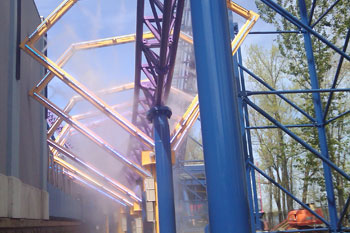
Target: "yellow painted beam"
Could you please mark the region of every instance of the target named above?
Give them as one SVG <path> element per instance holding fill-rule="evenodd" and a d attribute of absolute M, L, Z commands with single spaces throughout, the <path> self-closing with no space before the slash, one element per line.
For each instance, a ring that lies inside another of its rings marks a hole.
<path fill-rule="evenodd" d="M 41 36 L 45 35 L 50 28 L 71 8 L 78 0 L 65 0 L 42 22 L 30 36 L 25 38 L 25 40 L 21 43 L 24 44 L 33 45 Z"/>

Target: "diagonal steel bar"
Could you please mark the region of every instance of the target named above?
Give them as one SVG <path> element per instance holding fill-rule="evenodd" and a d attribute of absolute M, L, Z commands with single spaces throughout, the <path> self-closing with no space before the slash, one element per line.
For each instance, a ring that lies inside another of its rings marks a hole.
<path fill-rule="evenodd" d="M 310 121 L 314 123 L 315 121 L 316 120 L 307 113 L 299 107 L 286 97 L 280 94 L 277 94 L 279 97 L 285 101 L 299 112 L 309 119 Z M 277 91 L 273 88 L 262 79 L 257 76 L 249 70 L 242 65 L 240 64 L 238 64 L 239 67 L 256 80 L 267 88 L 271 91 Z"/>
<path fill-rule="evenodd" d="M 115 93 L 124 91 L 132 89 L 134 87 L 134 83 L 128 83 L 130 84 L 126 84 L 111 88 L 107 89 L 103 89 L 97 92 L 99 94 L 103 94 L 103 95 Z M 78 95 L 76 95 L 71 98 L 68 103 L 63 110 L 66 114 L 70 114 L 69 113 L 75 105 L 78 102 L 84 99 L 84 98 Z M 64 121 L 59 117 L 57 117 L 53 124 L 51 126 L 48 130 L 48 134 L 47 136 L 49 139 L 61 124 Z M 98 113 L 102 113 L 101 112 L 97 110 L 96 112 L 89 112 L 84 115 L 88 116 L 93 115 L 98 115 Z M 117 110 L 117 108 L 122 107 L 124 106 L 122 105 L 115 105 L 110 107 L 114 108 L 113 109 Z M 74 115 L 73 118 L 75 118 Z M 32 95 L 34 94 L 29 94 Z"/>
<path fill-rule="evenodd" d="M 340 0 L 336 0 L 321 16 L 311 25 L 311 28 L 313 28 L 327 15 L 336 5 Z"/>
<path fill-rule="evenodd" d="M 336 52 L 342 56 L 349 61 L 350 61 L 350 56 L 348 55 L 326 39 L 321 35 L 315 31 L 309 26 L 305 24 L 298 19 L 283 8 L 273 1 L 271 0 L 261 0 L 261 1 L 274 10 L 293 24 L 299 28 L 301 28 L 305 30 L 327 45 Z"/>
<path fill-rule="evenodd" d="M 182 20 L 183 11 L 184 7 L 184 0 L 178 0 L 177 4 L 175 20 L 173 32 L 171 42 L 172 43 L 170 49 L 169 54 L 170 52 L 169 59 L 169 69 L 165 86 L 164 95 L 164 102 L 166 102 L 168 98 L 170 91 L 175 65 L 177 51 L 179 38 L 180 36 L 180 32 Z"/>
<path fill-rule="evenodd" d="M 56 164 L 63 167 L 62 172 L 64 174 L 77 183 L 81 185 L 85 185 L 90 188 L 98 192 L 122 205 L 123 207 L 132 206 L 132 204 L 126 203 L 119 199 L 113 194 L 111 190 L 106 189 L 102 186 L 100 186 L 92 180 L 86 177 L 83 177 L 78 174 L 74 170 L 70 169 L 70 164 L 65 165 L 64 167 L 64 162 L 63 160 L 59 160 L 59 161 L 54 159 L 54 164 Z"/>
<path fill-rule="evenodd" d="M 124 197 L 110 189 L 111 188 L 106 187 L 99 182 L 94 179 L 90 176 L 77 168 L 71 164 L 66 161 L 62 159 L 57 156 L 54 156 L 54 162 L 55 162 L 63 167 L 68 170 L 78 175 L 88 182 L 93 184 L 96 187 L 105 191 L 123 203 L 130 206 L 133 206 L 133 203 L 126 199 Z"/>
<path fill-rule="evenodd" d="M 67 170 L 63 170 L 63 174 L 67 175 L 67 176 L 75 182 L 81 185 L 84 185 L 98 192 L 111 199 L 119 204 L 120 204 L 124 207 L 126 207 L 128 206 L 124 203 L 115 198 L 111 195 L 101 190 L 95 186 L 86 181 L 70 171 L 69 172 L 67 168 L 64 168 Z M 55 164 L 59 164 L 55 162 Z"/>
<path fill-rule="evenodd" d="M 157 10 L 156 10 L 154 1 L 149 1 L 153 15 L 154 15 L 154 17 L 157 27 L 158 32 L 162 31 L 161 30 L 160 17 L 158 15 Z"/>
<path fill-rule="evenodd" d="M 337 67 L 335 75 L 331 88 L 336 88 L 340 72 L 343 64 L 344 58 L 342 57 L 340 57 Z M 330 107 L 333 96 L 334 93 L 332 91 L 329 95 L 326 106 L 324 112 L 323 120 L 325 121 L 328 113 L 329 111 L 329 107 Z M 349 28 L 344 42 L 343 49 L 344 53 L 346 51 L 349 43 L 350 35 L 350 28 Z"/>
<path fill-rule="evenodd" d="M 310 93 L 317 93 L 328 92 L 332 93 L 337 92 L 350 92 L 350 88 L 332 88 L 330 89 L 305 89 L 289 90 L 271 91 L 246 91 L 245 96 L 258 95 L 262 95 L 279 94 L 291 94 Z"/>
<path fill-rule="evenodd" d="M 350 196 L 348 196 L 347 200 L 343 209 L 342 210 L 340 217 L 338 221 L 338 222 L 337 226 L 339 231 L 341 230 L 341 226 L 345 216 L 349 207 L 350 203 Z"/>
<path fill-rule="evenodd" d="M 206 184 L 200 180 L 192 174 L 191 174 L 190 170 L 189 172 L 185 166 L 184 167 L 183 165 L 182 170 L 194 180 L 199 184 L 205 189 L 206 189 Z"/>
<path fill-rule="evenodd" d="M 159 106 L 162 104 L 163 83 L 167 73 L 168 73 L 167 58 L 169 47 L 169 37 L 171 20 L 172 10 L 172 0 L 165 0 L 164 3 L 164 8 L 162 25 L 161 40 L 159 61 L 157 87 L 156 89 L 155 104 Z"/>
<path fill-rule="evenodd" d="M 345 178 L 350 181 L 350 176 L 347 174 L 341 169 L 331 161 L 320 154 L 320 153 L 307 143 L 296 135 L 286 127 L 282 125 L 282 124 L 272 117 L 267 113 L 250 100 L 248 98 L 244 97 L 244 101 L 251 107 L 275 125 L 282 130 L 305 148 L 314 154 L 324 162 L 326 163 L 341 175 Z"/>
<path fill-rule="evenodd" d="M 124 164 L 143 177 L 148 177 L 152 175 L 149 172 L 138 165 L 130 161 L 125 157 L 117 151 L 110 145 L 101 138 L 93 133 L 93 132 L 86 127 L 82 124 L 66 114 L 56 106 L 40 94 L 36 93 L 34 93 L 34 98 L 40 102 L 46 107 L 48 108 L 58 116 L 59 116 L 63 119 L 69 124 L 81 133 L 97 144 L 99 146 L 115 157 L 119 160 Z"/>
<path fill-rule="evenodd" d="M 134 42 L 136 39 L 136 34 L 130 34 L 128 35 L 112 37 L 101 39 L 82 42 L 72 44 L 61 56 L 56 63 L 58 67 L 63 67 L 76 52 L 82 50 L 99 48 L 109 46 L 128 43 Z M 35 91 L 40 92 L 56 75 L 50 71 L 49 71 L 44 77 L 30 92 L 31 96 Z M 48 137 L 51 137 L 54 132 L 59 126 L 62 122 L 61 118 L 57 118 L 53 125 L 49 130 Z M 75 101 L 76 101 L 80 98 L 76 96 L 72 98 L 64 110 L 65 112 L 69 112 L 73 106 Z M 147 32 L 143 34 L 143 39 L 150 39 L 155 37 L 151 32 Z M 106 91 L 101 90 L 98 94 L 107 94 L 111 92 L 116 91 L 113 88 Z"/>
<path fill-rule="evenodd" d="M 312 3 L 312 4 L 309 16 L 308 24 L 310 25 L 312 23 L 312 19 L 314 14 L 314 12 L 316 5 L 316 1 L 318 0 L 313 0 Z"/>
<path fill-rule="evenodd" d="M 183 140 L 184 136 L 187 135 L 188 129 L 191 128 L 195 121 L 199 116 L 199 109 L 198 94 L 192 101 L 192 102 L 177 125 L 176 126 L 172 134 L 171 140 L 171 144 L 174 150 L 176 151 L 176 150 Z"/>
<path fill-rule="evenodd" d="M 141 131 L 134 125 L 114 110 L 102 100 L 94 94 L 92 93 L 85 87 L 78 82 L 71 76 L 59 67 L 53 63 L 50 59 L 44 57 L 40 52 L 33 48 L 27 45 L 23 49 L 31 55 L 42 64 L 46 67 L 53 73 L 70 87 L 104 113 L 112 120 L 121 126 L 127 131 L 134 136 L 138 137 L 145 145 L 151 148 L 155 145 L 152 139 Z"/>
<path fill-rule="evenodd" d="M 26 43 L 27 44 L 32 45 L 41 37 L 46 34 L 46 33 L 65 13 L 79 0 L 65 0 L 49 15 L 48 15 L 34 31 L 34 32 L 27 37 L 22 43 Z"/>
<path fill-rule="evenodd" d="M 349 110 L 345 112 L 344 112 L 333 118 L 332 118 L 325 122 L 325 124 L 328 124 L 335 120 L 347 115 L 350 113 L 350 110 Z"/>
<path fill-rule="evenodd" d="M 322 217 L 314 211 L 304 203 L 292 194 L 282 186 L 275 181 L 267 175 L 267 174 L 257 167 L 250 161 L 247 164 L 253 168 L 264 177 L 276 186 L 286 194 L 293 199 L 299 204 L 306 209 L 311 213 L 325 224 L 325 225 L 330 226 L 329 222 L 327 221 Z M 300 231 L 299 229 L 298 233 Z"/>
<path fill-rule="evenodd" d="M 106 181 L 111 184 L 122 193 L 126 195 L 134 200 L 141 203 L 141 199 L 132 191 L 113 179 L 86 162 L 77 156 L 75 155 L 70 151 L 52 140 L 48 139 L 47 141 L 49 146 L 53 147 L 54 149 L 63 154 L 74 161 L 93 172 L 100 177 Z"/>

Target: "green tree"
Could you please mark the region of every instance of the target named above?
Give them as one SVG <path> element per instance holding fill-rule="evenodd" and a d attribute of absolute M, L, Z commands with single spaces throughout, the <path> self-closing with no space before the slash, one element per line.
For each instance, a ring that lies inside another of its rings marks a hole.
<path fill-rule="evenodd" d="M 293 182 L 289 182 L 293 180 L 292 163 L 293 163 L 292 156 L 291 141 L 282 130 L 277 129 L 254 130 L 254 136 L 259 143 L 258 153 L 264 170 L 290 192 L 293 193 Z M 286 64 L 286 60 L 280 53 L 278 48 L 273 45 L 270 51 L 256 45 L 254 45 L 248 48 L 248 56 L 246 62 L 247 66 L 250 70 L 261 78 L 274 89 L 282 89 L 287 88 L 291 83 L 286 82 L 285 74 L 283 72 L 283 68 Z M 252 100 L 277 120 L 284 124 L 288 124 L 290 117 L 293 113 L 291 107 L 284 101 L 276 95 L 264 95 L 262 96 L 254 96 Z M 272 208 L 271 199 L 273 198 L 279 212 L 279 222 L 284 220 L 289 210 L 293 209 L 293 200 L 275 186 L 269 188 L 270 192 L 269 208 L 269 212 L 272 212 Z M 259 126 L 266 125 L 272 125 L 269 121 L 262 117 L 253 110 L 250 114 L 255 125 Z M 261 84 L 250 80 L 248 89 L 265 90 Z"/>
<path fill-rule="evenodd" d="M 277 43 L 281 54 L 287 61 L 283 69 L 283 73 L 288 76 L 296 89 L 303 88 L 309 89 L 311 85 L 309 79 L 308 66 L 304 46 L 304 41 L 302 33 L 288 33 L 277 36 Z M 312 28 L 340 48 L 342 46 L 347 30 L 350 26 L 350 1 L 346 0 L 341 0 L 329 13 Z M 327 131 L 328 144 L 331 160 L 344 170 L 348 170 L 348 165 L 345 159 L 345 153 L 348 149 L 349 132 L 348 119 L 344 118 L 327 125 L 326 129 Z M 304 202 L 308 201 L 309 191 L 310 185 L 317 183 L 320 187 L 321 191 L 318 198 L 324 201 L 324 182 L 322 178 L 322 173 L 320 168 L 321 162 L 314 157 L 311 153 L 303 152 L 298 149 L 297 153 L 302 154 L 296 158 L 294 167 L 302 173 L 302 198 Z M 318 81 L 321 88 L 330 88 L 332 81 L 331 77 L 334 77 L 336 62 L 339 57 L 334 51 L 330 49 L 323 43 L 316 38 L 312 38 L 312 42 L 317 70 Z M 255 1 L 263 20 L 274 25 L 277 30 L 300 30 L 261 2 Z M 330 108 L 329 117 L 335 116 L 343 111 L 346 111 L 346 102 L 349 98 L 347 94 L 334 94 L 333 103 Z M 305 128 L 293 130 L 303 139 L 315 148 L 319 149 L 317 132 L 317 128 Z M 304 110 L 314 117 L 314 109 L 311 94 L 304 94 L 295 100 L 299 106 L 303 106 Z M 338 175 L 334 173 L 335 187 L 338 198 L 338 206 L 344 206 L 344 192 L 346 187 L 342 178 Z M 333 1 L 321 0 L 317 1 L 311 25 L 329 8 Z M 277 3 L 283 7 L 295 16 L 299 18 L 299 9 L 297 0 L 277 0 Z M 349 68 L 345 63 L 340 76 L 342 80 L 349 76 Z M 308 120 L 297 115 L 295 121 L 301 124 L 310 123 Z M 321 99 L 324 106 L 327 101 L 328 94 L 322 94 Z M 311 0 L 306 0 L 307 9 L 310 11 L 311 5 Z"/>

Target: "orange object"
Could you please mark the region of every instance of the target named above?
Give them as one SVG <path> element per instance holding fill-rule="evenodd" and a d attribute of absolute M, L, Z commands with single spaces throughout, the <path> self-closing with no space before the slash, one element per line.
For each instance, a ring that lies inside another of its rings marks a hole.
<path fill-rule="evenodd" d="M 317 224 L 322 224 L 322 221 L 320 220 L 310 212 L 308 210 L 302 209 L 300 210 L 293 210 L 288 213 L 288 218 L 287 216 L 288 221 L 288 224 L 292 227 L 298 228 L 302 227 L 311 226 Z M 321 208 L 317 208 L 316 210 L 315 208 L 315 212 L 322 217 L 324 217 L 323 213 Z"/>

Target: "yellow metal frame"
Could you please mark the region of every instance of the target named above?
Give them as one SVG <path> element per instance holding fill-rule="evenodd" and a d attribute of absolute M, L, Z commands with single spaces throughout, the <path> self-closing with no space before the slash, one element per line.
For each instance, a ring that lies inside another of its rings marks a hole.
<path fill-rule="evenodd" d="M 111 195 L 114 197 L 127 205 L 132 206 L 135 204 L 131 202 L 128 199 L 104 185 L 100 182 L 93 178 L 89 175 L 71 164 L 62 159 L 56 155 L 53 156 L 54 162 L 58 164 L 72 173 L 79 176 L 79 177 L 83 179 L 89 183 Z"/>
<path fill-rule="evenodd" d="M 179 146 L 183 141 L 183 140 L 186 134 L 187 136 L 188 131 L 193 125 L 196 120 L 199 116 L 199 106 L 198 95 L 196 95 L 193 99 L 191 103 L 181 119 L 175 127 L 173 132 L 172 133 L 171 141 L 172 151 L 176 151 Z"/>
<path fill-rule="evenodd" d="M 231 43 L 232 51 L 232 55 L 234 55 L 237 51 L 240 46 L 243 42 L 247 35 L 259 18 L 260 16 L 256 13 L 250 10 L 247 10 L 239 5 L 229 0 L 227 0 L 227 7 L 232 11 L 243 17 L 247 20 L 246 22 L 239 31 L 235 38 L 234 39 Z"/>
<path fill-rule="evenodd" d="M 233 56 L 237 51 L 250 31 L 257 21 L 259 19 L 260 15 L 250 10 L 248 10 L 244 8 L 230 0 L 227 0 L 227 8 L 241 16 L 247 20 L 245 24 L 243 25 L 234 39 L 231 43 L 232 53 Z M 188 43 L 193 44 L 193 38 L 190 36 L 182 32 L 180 32 L 180 38 Z"/>
<path fill-rule="evenodd" d="M 99 97 L 90 91 L 61 68 L 74 54 L 77 51 L 84 49 L 89 49 L 128 43 L 135 41 L 135 34 L 125 36 L 116 37 L 74 44 L 68 48 L 58 61 L 57 65 L 34 48 L 27 44 L 21 44 L 21 48 L 30 54 L 50 71 L 40 82 L 37 86 L 32 89 L 29 94 L 34 97 L 36 92 L 38 95 L 42 90 L 52 79 L 55 75 L 65 83 L 102 112 L 132 135 L 136 137 L 148 147 L 153 149 L 154 141 L 124 117 L 112 108 Z M 63 111 L 66 113 L 73 107 L 72 103 L 70 101 Z M 150 33 L 145 33 L 145 38 L 152 38 Z M 54 125 L 57 127 L 58 123 Z M 52 129 L 50 133 L 52 136 Z"/>
<path fill-rule="evenodd" d="M 136 137 L 149 148 L 153 149 L 155 142 L 115 110 L 116 106 L 110 106 L 67 73 L 62 68 L 77 51 L 81 50 L 97 48 L 135 42 L 136 38 L 135 34 L 128 35 L 78 43 L 71 45 L 55 63 L 48 58 L 34 47 L 35 42 L 39 40 L 78 0 L 64 0 L 36 29 L 36 30 L 21 43 L 20 47 L 45 67 L 49 70 L 45 77 L 31 90 L 29 94 L 58 116 L 58 117 L 48 131 L 48 141 L 58 127 L 64 121 L 68 122 L 56 138 L 55 143 L 62 147 L 67 140 L 66 136 L 73 127 L 76 130 L 90 138 L 94 138 L 96 143 L 102 147 L 111 147 L 100 137 L 77 121 L 83 117 L 89 117 L 96 113 L 89 113 L 73 116 L 69 116 L 69 112 L 78 101 L 85 99 L 132 135 Z M 43 96 L 40 93 L 55 76 L 79 94 L 70 99 L 66 107 L 62 110 Z M 181 143 L 199 115 L 199 109 L 198 96 L 195 96 L 187 110 L 177 124 L 171 135 L 171 146 L 175 151 Z M 234 55 L 260 16 L 252 11 L 248 10 L 229 0 L 227 0 L 227 7 L 234 12 L 243 17 L 247 20 L 231 43 L 232 51 Z M 88 175 L 84 173 L 72 165 L 58 157 L 58 152 L 57 148 L 49 147 L 54 156 L 54 162 L 62 166 L 73 174 L 79 176 L 101 188 L 106 188 Z M 97 94 L 105 94 L 132 89 L 134 84 L 132 83 L 101 91 Z M 181 32 L 179 37 L 189 43 L 194 43 L 191 37 Z M 149 160 L 151 175 L 156 176 L 153 162 Z M 154 38 L 153 33 L 149 32 L 143 35 L 144 40 Z M 157 232 L 159 232 L 157 211 L 158 211 L 156 202 L 156 226 Z M 127 200 L 127 204 L 137 208 L 135 204 Z M 138 173 L 143 177 L 146 175 L 141 172 Z M 112 191 L 107 188 L 107 192 Z M 116 193 L 112 192 L 113 196 Z"/>
<path fill-rule="evenodd" d="M 99 173 L 99 176 L 104 178 L 109 181 L 107 182 L 111 185 L 121 194 L 119 195 L 125 195 L 128 196 L 123 198 L 127 199 L 130 198 L 134 201 L 140 201 L 140 199 L 136 198 L 136 194 L 134 192 L 115 180 L 97 169 L 90 164 L 89 164 L 85 162 L 84 163 L 91 168 L 88 170 L 94 174 Z M 61 145 L 57 143 L 50 139 L 47 139 L 50 149 L 54 157 L 58 157 L 60 153 L 64 155 L 67 155 L 68 158 L 73 157 L 77 159 L 78 160 L 82 161 L 82 159 L 80 158 L 72 152 L 67 149 L 67 148 L 63 147 L 64 141 L 61 141 Z M 64 161 L 68 163 L 66 160 Z"/>
<path fill-rule="evenodd" d="M 227 7 L 232 11 L 243 17 L 247 20 L 231 43 L 232 55 L 234 55 L 252 28 L 259 18 L 260 16 L 256 13 L 250 10 L 247 10 L 239 5 L 229 0 L 227 0 Z M 176 126 L 174 131 L 172 135 L 171 144 L 174 151 L 176 150 L 183 140 L 184 137 L 187 133 L 188 129 L 192 127 L 195 121 L 199 115 L 199 109 L 198 96 L 196 96 L 179 122 Z M 188 43 L 193 44 L 193 38 L 190 36 L 180 31 L 180 38 Z"/>

